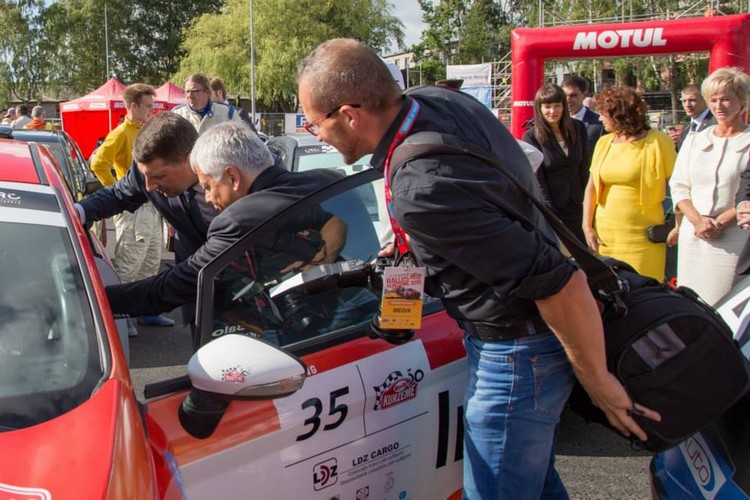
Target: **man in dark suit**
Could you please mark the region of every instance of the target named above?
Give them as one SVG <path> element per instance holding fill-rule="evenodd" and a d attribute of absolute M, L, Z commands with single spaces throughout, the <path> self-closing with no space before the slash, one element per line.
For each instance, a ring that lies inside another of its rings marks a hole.
<path fill-rule="evenodd" d="M 701 131 L 711 125 L 716 124 L 716 121 L 702 96 L 698 85 L 689 85 L 682 89 L 681 94 L 681 103 L 685 112 L 690 119 L 689 123 L 684 125 L 682 129 L 678 131 L 673 131 L 670 135 L 675 144 L 676 149 L 679 151 L 685 139 L 689 133 Z"/>
<path fill-rule="evenodd" d="M 587 133 L 589 161 L 593 153 L 594 147 L 599 138 L 604 134 L 603 126 L 599 119 L 600 115 L 584 106 L 583 102 L 588 93 L 588 81 L 580 76 L 574 75 L 566 75 L 561 85 L 566 95 L 570 116 L 583 122 L 586 128 Z"/>
<path fill-rule="evenodd" d="M 190 168 L 189 156 L 198 134 L 194 126 L 187 120 L 174 113 L 160 113 L 147 122 L 140 130 L 133 147 L 133 163 L 125 175 L 109 188 L 100 190 L 79 202 L 77 206 L 81 222 L 95 222 L 126 211 L 133 212 L 146 203 L 151 202 L 156 210 L 175 230 L 174 250 L 176 264 L 183 262 L 204 243 L 210 222 L 219 213 L 205 199 L 196 175 Z M 182 314 L 184 322 L 190 325 L 193 332 L 194 306 L 183 306 Z M 112 304 L 114 312 L 120 312 L 116 304 Z"/>
<path fill-rule="evenodd" d="M 208 202 L 221 212 L 211 221 L 205 243 L 186 260 L 152 277 L 135 282 L 108 286 L 106 291 L 114 312 L 135 315 L 146 314 L 146 311 L 168 311 L 184 304 L 194 303 L 196 299 L 198 275 L 201 268 L 267 219 L 307 195 L 340 178 L 333 170 L 317 170 L 299 173 L 293 173 L 275 165 L 271 152 L 247 125 L 228 122 L 211 128 L 198 139 L 190 156 L 190 163 Z M 296 219 L 289 231 L 281 230 L 269 236 L 262 246 L 264 264 L 259 264 L 262 274 L 271 273 L 271 266 L 278 274 L 305 266 L 334 262 L 346 240 L 346 224 L 339 218 L 318 208 Z M 309 244 L 310 238 L 302 238 L 303 232 L 306 236 L 314 232 L 316 245 Z M 198 346 L 194 338 L 194 348 Z"/>
<path fill-rule="evenodd" d="M 737 224 L 743 229 L 750 231 L 750 160 L 745 169 L 741 174 L 740 185 L 736 195 Z M 736 273 L 742 275 L 750 273 L 750 239 L 747 240 L 740 254 L 736 268 Z"/>
<path fill-rule="evenodd" d="M 133 150 L 134 162 L 124 176 L 109 188 L 100 190 L 79 202 L 77 206 L 82 222 L 92 222 L 104 219 L 125 211 L 133 212 L 146 202 L 151 202 L 159 213 L 179 232 L 180 237 L 175 243 L 175 259 L 178 263 L 186 259 L 205 242 L 209 223 L 218 212 L 205 202 L 204 196 L 198 185 L 197 175 L 190 169 L 189 158 L 190 152 L 199 135 L 189 121 L 173 113 L 160 113 L 145 124 L 136 138 Z"/>

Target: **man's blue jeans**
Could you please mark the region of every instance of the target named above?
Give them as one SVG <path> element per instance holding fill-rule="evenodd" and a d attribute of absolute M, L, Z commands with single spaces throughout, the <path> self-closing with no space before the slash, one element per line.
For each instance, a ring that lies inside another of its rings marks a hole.
<path fill-rule="evenodd" d="M 559 417 L 574 385 L 574 377 L 571 366 L 559 341 L 552 333 L 542 332 L 511 341 L 501 342 L 483 342 L 468 334 L 464 339 L 468 359 L 469 377 L 464 403 L 465 438 L 464 443 L 464 498 L 474 500 L 568 498 L 566 490 L 554 467 L 554 441 Z"/>

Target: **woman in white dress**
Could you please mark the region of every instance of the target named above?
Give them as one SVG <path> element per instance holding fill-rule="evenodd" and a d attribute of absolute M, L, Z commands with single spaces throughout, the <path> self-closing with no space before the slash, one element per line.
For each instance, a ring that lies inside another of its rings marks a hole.
<path fill-rule="evenodd" d="M 695 290 L 708 304 L 714 304 L 730 290 L 734 280 L 737 261 L 748 234 L 736 225 L 735 196 L 739 187 L 740 175 L 747 165 L 750 152 L 750 128 L 744 122 L 741 115 L 746 110 L 750 93 L 750 77 L 738 68 L 723 68 L 716 71 L 702 82 L 701 91 L 717 121 L 716 125 L 688 135 L 678 155 L 670 182 L 671 194 L 677 216 L 677 225 L 668 237 L 667 244 L 678 244 L 677 283 Z"/>

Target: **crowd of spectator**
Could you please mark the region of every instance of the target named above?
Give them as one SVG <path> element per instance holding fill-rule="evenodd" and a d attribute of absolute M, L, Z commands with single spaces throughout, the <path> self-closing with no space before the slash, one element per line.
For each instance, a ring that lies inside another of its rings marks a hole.
<path fill-rule="evenodd" d="M 681 104 L 690 121 L 669 135 L 653 129 L 650 124 L 645 102 L 633 88 L 616 85 L 607 86 L 595 96 L 587 96 L 587 83 L 579 77 L 569 75 L 563 83 L 565 100 L 555 84 L 546 84 L 537 91 L 533 124 L 524 135 L 524 140 L 544 153 L 544 164 L 536 174 L 546 201 L 568 226 L 575 226 L 575 216 L 582 213 L 582 233 L 571 227 L 594 253 L 627 262 L 642 274 L 662 280 L 676 272 L 665 268 L 667 246 L 676 247 L 677 257 L 676 283 L 694 289 L 708 304 L 714 304 L 725 295 L 738 280 L 737 273 L 744 273 L 750 268 L 741 257 L 750 252 L 743 250 L 748 240 L 742 207 L 750 208 L 750 173 L 743 173 L 749 168 L 750 130 L 743 120 L 750 94 L 750 77 L 737 67 L 715 70 L 700 85 L 692 84 L 681 89 Z M 559 116 L 568 114 L 581 124 L 576 127 L 579 133 L 586 120 L 601 122 L 604 128 L 588 134 L 591 159 L 582 164 L 573 129 Z M 672 224 L 671 219 L 665 219 L 665 208 L 676 213 L 674 227 L 654 234 L 653 229 Z M 574 196 L 582 179 L 585 183 L 585 196 L 578 202 Z M 581 104 L 590 98 L 599 115 Z M 570 203 L 563 212 L 563 201 Z"/>

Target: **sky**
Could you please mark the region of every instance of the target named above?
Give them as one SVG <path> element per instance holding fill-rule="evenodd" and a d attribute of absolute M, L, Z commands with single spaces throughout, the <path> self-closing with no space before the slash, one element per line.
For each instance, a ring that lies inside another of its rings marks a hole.
<path fill-rule="evenodd" d="M 417 43 L 420 39 L 421 30 L 427 27 L 422 21 L 422 12 L 417 0 L 397 0 L 392 2 L 394 6 L 393 11 L 397 17 L 401 20 L 404 26 L 404 40 L 407 46 Z"/>

